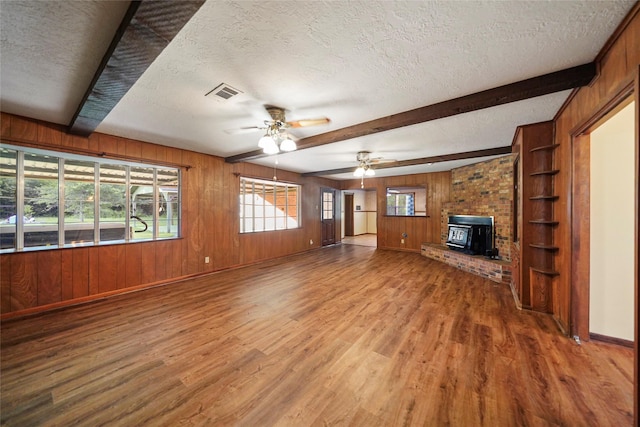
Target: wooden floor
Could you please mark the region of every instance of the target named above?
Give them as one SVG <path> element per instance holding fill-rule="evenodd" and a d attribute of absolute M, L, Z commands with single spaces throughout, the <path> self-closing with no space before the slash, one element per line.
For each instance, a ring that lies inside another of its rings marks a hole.
<path fill-rule="evenodd" d="M 362 234 L 355 236 L 343 236 L 341 242 L 344 244 L 351 244 L 364 246 L 377 247 L 377 234 Z"/>
<path fill-rule="evenodd" d="M 3 425 L 122 425 L 201 425 L 292 426 L 327 425 L 390 426 L 410 425 L 499 426 L 537 425 L 598 426 L 632 425 L 633 350 L 602 343 L 576 343 L 560 334 L 551 317 L 515 309 L 509 288 L 457 270 L 414 253 L 385 251 L 357 245 L 339 245 L 300 255 L 101 301 L 52 313 L 3 323 L 1 339 L 1 419 Z"/>

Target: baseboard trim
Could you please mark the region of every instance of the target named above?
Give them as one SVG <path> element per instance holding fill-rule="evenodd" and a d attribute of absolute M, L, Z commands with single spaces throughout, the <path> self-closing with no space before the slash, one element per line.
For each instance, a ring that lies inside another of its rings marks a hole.
<path fill-rule="evenodd" d="M 596 340 L 598 341 L 621 346 L 633 349 L 634 347 L 634 341 L 627 340 L 619 338 L 607 336 L 599 334 L 594 333 L 590 333 L 589 336 L 591 340 Z"/>

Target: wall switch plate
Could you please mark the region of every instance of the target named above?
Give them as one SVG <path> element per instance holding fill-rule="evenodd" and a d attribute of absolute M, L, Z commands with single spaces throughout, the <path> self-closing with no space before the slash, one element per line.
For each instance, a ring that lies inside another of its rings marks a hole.
<path fill-rule="evenodd" d="M 314 240 L 310 239 L 310 245 L 313 245 L 313 241 Z"/>
<path fill-rule="evenodd" d="M 405 243 L 405 239 L 403 239 L 405 238 L 401 239 L 401 244 L 404 244 Z"/>
<path fill-rule="evenodd" d="M 210 261 L 210 257 L 206 256 L 208 257 L 205 257 L 205 262 L 207 265 Z"/>

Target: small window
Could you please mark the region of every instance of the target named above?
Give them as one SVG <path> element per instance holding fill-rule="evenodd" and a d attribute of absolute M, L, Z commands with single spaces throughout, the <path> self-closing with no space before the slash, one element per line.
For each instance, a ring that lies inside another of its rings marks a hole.
<path fill-rule="evenodd" d="M 392 216 L 414 216 L 415 197 L 414 193 L 400 193 L 398 194 L 387 194 L 387 215 Z"/>
<path fill-rule="evenodd" d="M 239 209 L 240 213 L 240 233 L 246 233 L 299 228 L 300 220 L 299 215 L 300 197 L 299 199 L 300 189 L 299 185 L 246 178 L 242 177 L 240 181 Z"/>

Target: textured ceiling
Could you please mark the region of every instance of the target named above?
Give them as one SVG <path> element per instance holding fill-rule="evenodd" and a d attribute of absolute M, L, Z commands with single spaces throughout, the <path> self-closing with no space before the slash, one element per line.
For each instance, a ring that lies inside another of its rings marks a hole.
<path fill-rule="evenodd" d="M 269 117 L 262 105 L 271 104 L 286 108 L 288 120 L 327 116 L 331 124 L 292 131 L 299 139 L 593 61 L 634 1 L 599 2 L 585 1 L 442 2 L 334 1 L 207 1 L 99 126 L 97 131 L 226 157 L 256 149 L 261 132 L 230 135 L 227 131 L 260 124 Z M 14 1 L 0 3 L 2 54 L 0 73 L 2 110 L 67 125 L 126 8 L 128 2 L 38 2 Z M 304 172 L 355 166 L 356 151 L 366 150 L 389 159 L 403 160 L 510 145 L 516 126 L 552 119 L 568 95 L 567 91 L 278 156 L 279 168 Z M 378 176 L 384 176 L 446 169 L 474 161 L 458 162 L 380 170 Z M 244 93 L 224 103 L 204 95 L 223 81 Z M 254 162 L 273 166 L 273 156 Z"/>

